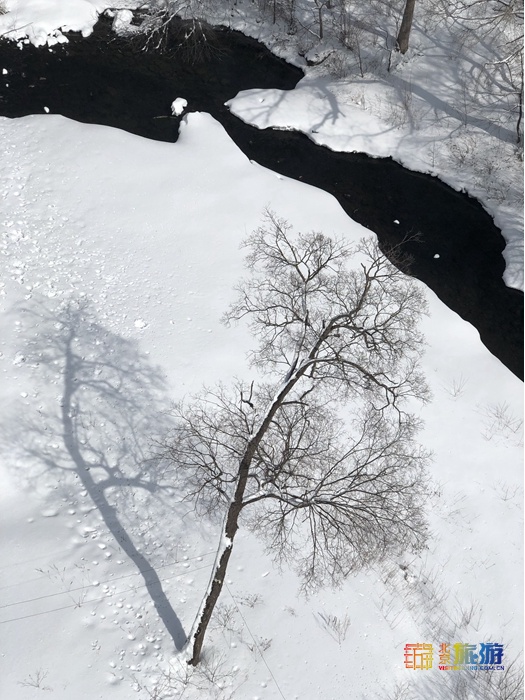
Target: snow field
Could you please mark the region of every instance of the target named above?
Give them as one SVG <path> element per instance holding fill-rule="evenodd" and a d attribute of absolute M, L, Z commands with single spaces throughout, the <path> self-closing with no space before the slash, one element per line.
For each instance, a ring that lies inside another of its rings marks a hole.
<path fill-rule="evenodd" d="M 174 401 L 204 385 L 252 374 L 244 358 L 253 341 L 242 326 L 226 329 L 218 323 L 243 272 L 240 241 L 259 224 L 265 205 L 287 218 L 296 228 L 359 239 L 366 231 L 346 217 L 331 196 L 251 164 L 208 114 L 191 114 L 186 118 L 178 144 L 161 144 L 104 127 L 83 125 L 52 115 L 0 121 L 3 210 L 1 225 L 2 275 L 0 368 L 5 399 L 2 403 L 2 536 L 3 636 L 1 688 L 13 700 L 38 697 L 42 687 L 50 687 L 57 698 L 146 698 L 159 681 L 159 669 L 180 678 L 184 668 L 136 570 L 81 483 L 63 439 L 65 339 L 71 328 L 80 381 L 87 386 L 82 423 L 77 423 L 85 454 L 119 471 L 122 488 L 110 487 L 106 498 L 136 546 L 156 570 L 184 630 L 189 631 L 209 574 L 220 526 L 196 519 L 189 503 L 181 503 L 173 474 L 142 471 L 139 457 L 170 422 L 163 412 Z M 503 641 L 509 660 L 521 651 L 521 455 L 519 431 L 521 383 L 482 347 L 476 332 L 428 292 L 431 315 L 422 322 L 428 345 L 424 365 L 435 399 L 420 411 L 426 426 L 420 439 L 435 454 L 431 469 L 438 494 L 428 506 L 433 535 L 423 558 L 392 561 L 379 570 L 358 573 L 339 591 L 323 591 L 307 601 L 297 595 L 299 582 L 290 571 L 278 571 L 251 534 L 238 534 L 227 583 L 207 646 L 214 691 L 188 687 L 186 697 L 282 698 L 343 698 L 351 686 L 355 698 L 385 697 L 396 680 L 421 681 L 402 666 L 402 649 L 408 641 Z M 114 388 L 105 394 L 90 388 L 90 372 Z M 138 474 L 155 490 L 124 484 Z M 340 636 L 322 619 L 338 618 Z M 93 480 L 103 478 L 101 467 L 92 466 Z M 68 327 L 68 317 L 81 321 Z"/>
<path fill-rule="evenodd" d="M 208 115 L 189 115 L 177 145 L 153 143 L 109 128 L 80 125 L 52 115 L 0 121 L 2 217 L 0 223 L 0 367 L 3 391 L 0 471 L 2 510 L 2 694 L 15 700 L 39 697 L 44 689 L 58 698 L 148 698 L 163 682 L 159 669 L 183 679 L 184 668 L 144 586 L 144 581 L 78 479 L 63 441 L 64 347 L 68 316 L 85 307 L 85 320 L 73 330 L 83 383 L 92 362 L 94 377 L 111 378 L 112 395 L 89 394 L 83 424 L 88 448 L 130 480 L 140 471 L 138 456 L 167 425 L 163 410 L 189 392 L 248 371 L 244 357 L 252 341 L 243 327 L 224 329 L 219 322 L 242 270 L 241 239 L 260 223 L 262 209 L 268 205 L 300 230 L 316 229 L 357 240 L 365 232 L 342 213 L 332 197 L 250 164 Z M 435 398 L 421 413 L 426 425 L 421 441 L 435 453 L 431 470 L 438 493 L 428 507 L 433 535 L 423 558 L 393 561 L 376 571 L 357 573 L 339 592 L 323 591 L 309 601 L 297 597 L 298 581 L 289 571 L 279 572 L 250 534 L 239 533 L 224 595 L 208 643 L 208 684 L 196 676 L 185 697 L 283 698 L 337 697 L 384 698 L 396 681 L 415 687 L 434 679 L 436 697 L 448 697 L 436 677 L 403 670 L 401 653 L 406 642 L 502 641 L 508 661 L 522 653 L 521 438 L 522 386 L 480 343 L 476 332 L 427 292 L 432 314 L 422 323 L 428 344 L 425 367 Z M 512 146 L 497 139 L 480 114 L 463 125 L 446 57 L 431 55 L 416 26 L 417 62 L 410 55 L 399 69 L 397 86 L 374 80 L 333 80 L 312 70 L 293 92 L 246 90 L 230 102 L 232 110 L 250 123 L 300 129 L 335 150 L 362 150 L 377 156 L 391 155 L 409 167 L 433 173 L 481 198 L 508 239 L 506 283 L 522 285 L 522 224 Z M 157 571 L 182 626 L 188 632 L 205 588 L 219 528 L 196 519 L 174 490 L 171 474 L 153 473 L 156 492 L 130 486 L 108 489 L 107 498 L 135 545 Z M 64 41 L 67 28 L 88 34 L 106 2 L 5 0 L 7 14 L 0 17 L 0 32 L 41 45 Z M 128 396 L 142 408 L 126 426 Z M 335 616 L 340 628 L 325 624 Z"/>

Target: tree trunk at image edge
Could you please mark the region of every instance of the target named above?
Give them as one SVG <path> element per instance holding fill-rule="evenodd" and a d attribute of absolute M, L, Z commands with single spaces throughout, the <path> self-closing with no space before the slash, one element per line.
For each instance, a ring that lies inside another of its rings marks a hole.
<path fill-rule="evenodd" d="M 403 55 L 408 50 L 409 44 L 409 40 L 412 24 L 415 5 L 415 0 L 407 0 L 406 3 L 402 21 L 397 40 L 397 48 Z"/>
<path fill-rule="evenodd" d="M 222 590 L 229 560 L 232 552 L 233 543 L 230 543 L 222 552 L 215 569 L 210 589 L 195 632 L 192 636 L 189 641 L 193 641 L 192 657 L 188 662 L 188 664 L 195 666 L 199 663 L 203 642 L 207 628 L 212 616 L 213 611 Z"/>

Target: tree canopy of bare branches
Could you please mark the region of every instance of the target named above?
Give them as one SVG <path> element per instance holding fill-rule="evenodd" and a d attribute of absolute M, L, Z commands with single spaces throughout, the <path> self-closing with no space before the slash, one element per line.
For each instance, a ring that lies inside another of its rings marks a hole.
<path fill-rule="evenodd" d="M 148 7 L 140 25 L 133 34 L 135 42 L 145 51 L 157 51 L 170 54 L 177 54 L 190 64 L 198 63 L 218 54 L 219 50 L 215 40 L 215 30 L 202 18 L 205 11 L 205 4 L 200 0 L 157 0 Z"/>
<path fill-rule="evenodd" d="M 277 559 L 293 563 L 308 589 L 320 585 L 341 583 L 348 574 L 399 550 L 420 550 L 426 539 L 424 512 L 427 455 L 415 440 L 419 421 L 407 410 L 407 398 L 428 399 L 428 391 L 418 365 L 423 342 L 417 321 L 426 308 L 419 286 L 392 266 L 373 242 L 363 241 L 353 249 L 320 233 L 294 234 L 288 223 L 267 211 L 265 223 L 246 240 L 248 276 L 237 286 L 237 299 L 225 316 L 226 323 L 246 319 L 259 344 L 251 355 L 251 363 L 264 373 L 264 380 L 211 389 L 174 409 L 177 425 L 164 446 L 164 453 L 185 481 L 186 494 L 203 512 L 224 516 L 224 532 L 207 594 L 190 637 L 192 665 L 198 663 L 207 626 L 221 590 L 237 530 L 242 523 L 264 538 L 268 549 Z M 360 263 L 350 270 L 349 261 Z"/>

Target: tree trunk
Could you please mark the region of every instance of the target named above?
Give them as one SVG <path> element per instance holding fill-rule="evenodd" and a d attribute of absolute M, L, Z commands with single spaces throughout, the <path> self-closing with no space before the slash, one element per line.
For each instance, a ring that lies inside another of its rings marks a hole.
<path fill-rule="evenodd" d="M 199 614 L 198 625 L 193 635 L 192 633 L 193 643 L 192 656 L 188 664 L 195 666 L 199 663 L 204 637 L 214 609 L 221 592 L 233 546 L 233 541 L 223 551 L 214 572 L 210 590 L 201 613 Z"/>
<path fill-rule="evenodd" d="M 209 584 L 204 604 L 197 617 L 194 627 L 190 633 L 186 646 L 192 645 L 192 657 L 188 660 L 188 664 L 195 666 L 199 663 L 202 647 L 206 631 L 223 586 L 227 568 L 232 551 L 234 538 L 237 532 L 239 518 L 243 505 L 244 494 L 247 486 L 250 468 L 256 450 L 284 399 L 308 368 L 308 364 L 298 368 L 284 383 L 279 392 L 270 405 L 256 433 L 248 443 L 246 449 L 239 466 L 236 489 L 233 499 L 228 510 L 223 536 L 223 545 L 219 548 L 213 574 Z M 310 355 L 310 359 L 314 357 L 318 349 L 317 343 Z M 328 333 L 326 328 L 324 334 Z"/>
<path fill-rule="evenodd" d="M 523 107 L 524 80 L 523 66 L 521 64 L 521 81 L 519 93 L 518 106 L 518 117 L 516 127 L 516 133 L 517 135 L 516 142 L 519 146 L 522 142 L 522 133 Z"/>
<path fill-rule="evenodd" d="M 245 453 L 239 467 L 237 484 L 234 497 L 229 507 L 223 534 L 223 543 L 219 549 L 204 605 L 197 617 L 196 626 L 188 638 L 188 645 L 193 643 L 192 656 L 188 664 L 195 666 L 199 663 L 204 638 L 216 604 L 222 590 L 229 560 L 232 552 L 234 538 L 238 528 L 238 521 L 243 505 L 243 500 L 248 479 L 251 462 L 257 446 L 266 429 L 262 432 L 260 431 L 248 444 Z"/>
<path fill-rule="evenodd" d="M 289 8 L 290 12 L 289 19 L 289 28 L 288 32 L 295 33 L 296 28 L 295 15 L 295 4 L 296 0 L 291 0 Z"/>
<path fill-rule="evenodd" d="M 401 25 L 397 39 L 397 48 L 403 55 L 408 49 L 409 45 L 409 41 L 415 5 L 415 0 L 406 0 L 405 8 Z"/>

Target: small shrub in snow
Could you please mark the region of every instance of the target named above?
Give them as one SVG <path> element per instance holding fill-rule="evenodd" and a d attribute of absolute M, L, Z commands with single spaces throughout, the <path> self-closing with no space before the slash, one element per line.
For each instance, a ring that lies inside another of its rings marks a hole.
<path fill-rule="evenodd" d="M 41 690 L 46 691 L 52 691 L 52 688 L 44 684 L 49 672 L 41 668 L 30 674 L 29 674 L 27 678 L 23 680 L 18 682 L 18 684 L 24 687 L 30 687 Z"/>
<path fill-rule="evenodd" d="M 341 618 L 336 615 L 328 614 L 329 613 L 319 612 L 316 618 L 322 628 L 340 645 L 345 640 L 350 624 L 350 619 L 345 613 L 345 616 Z"/>

